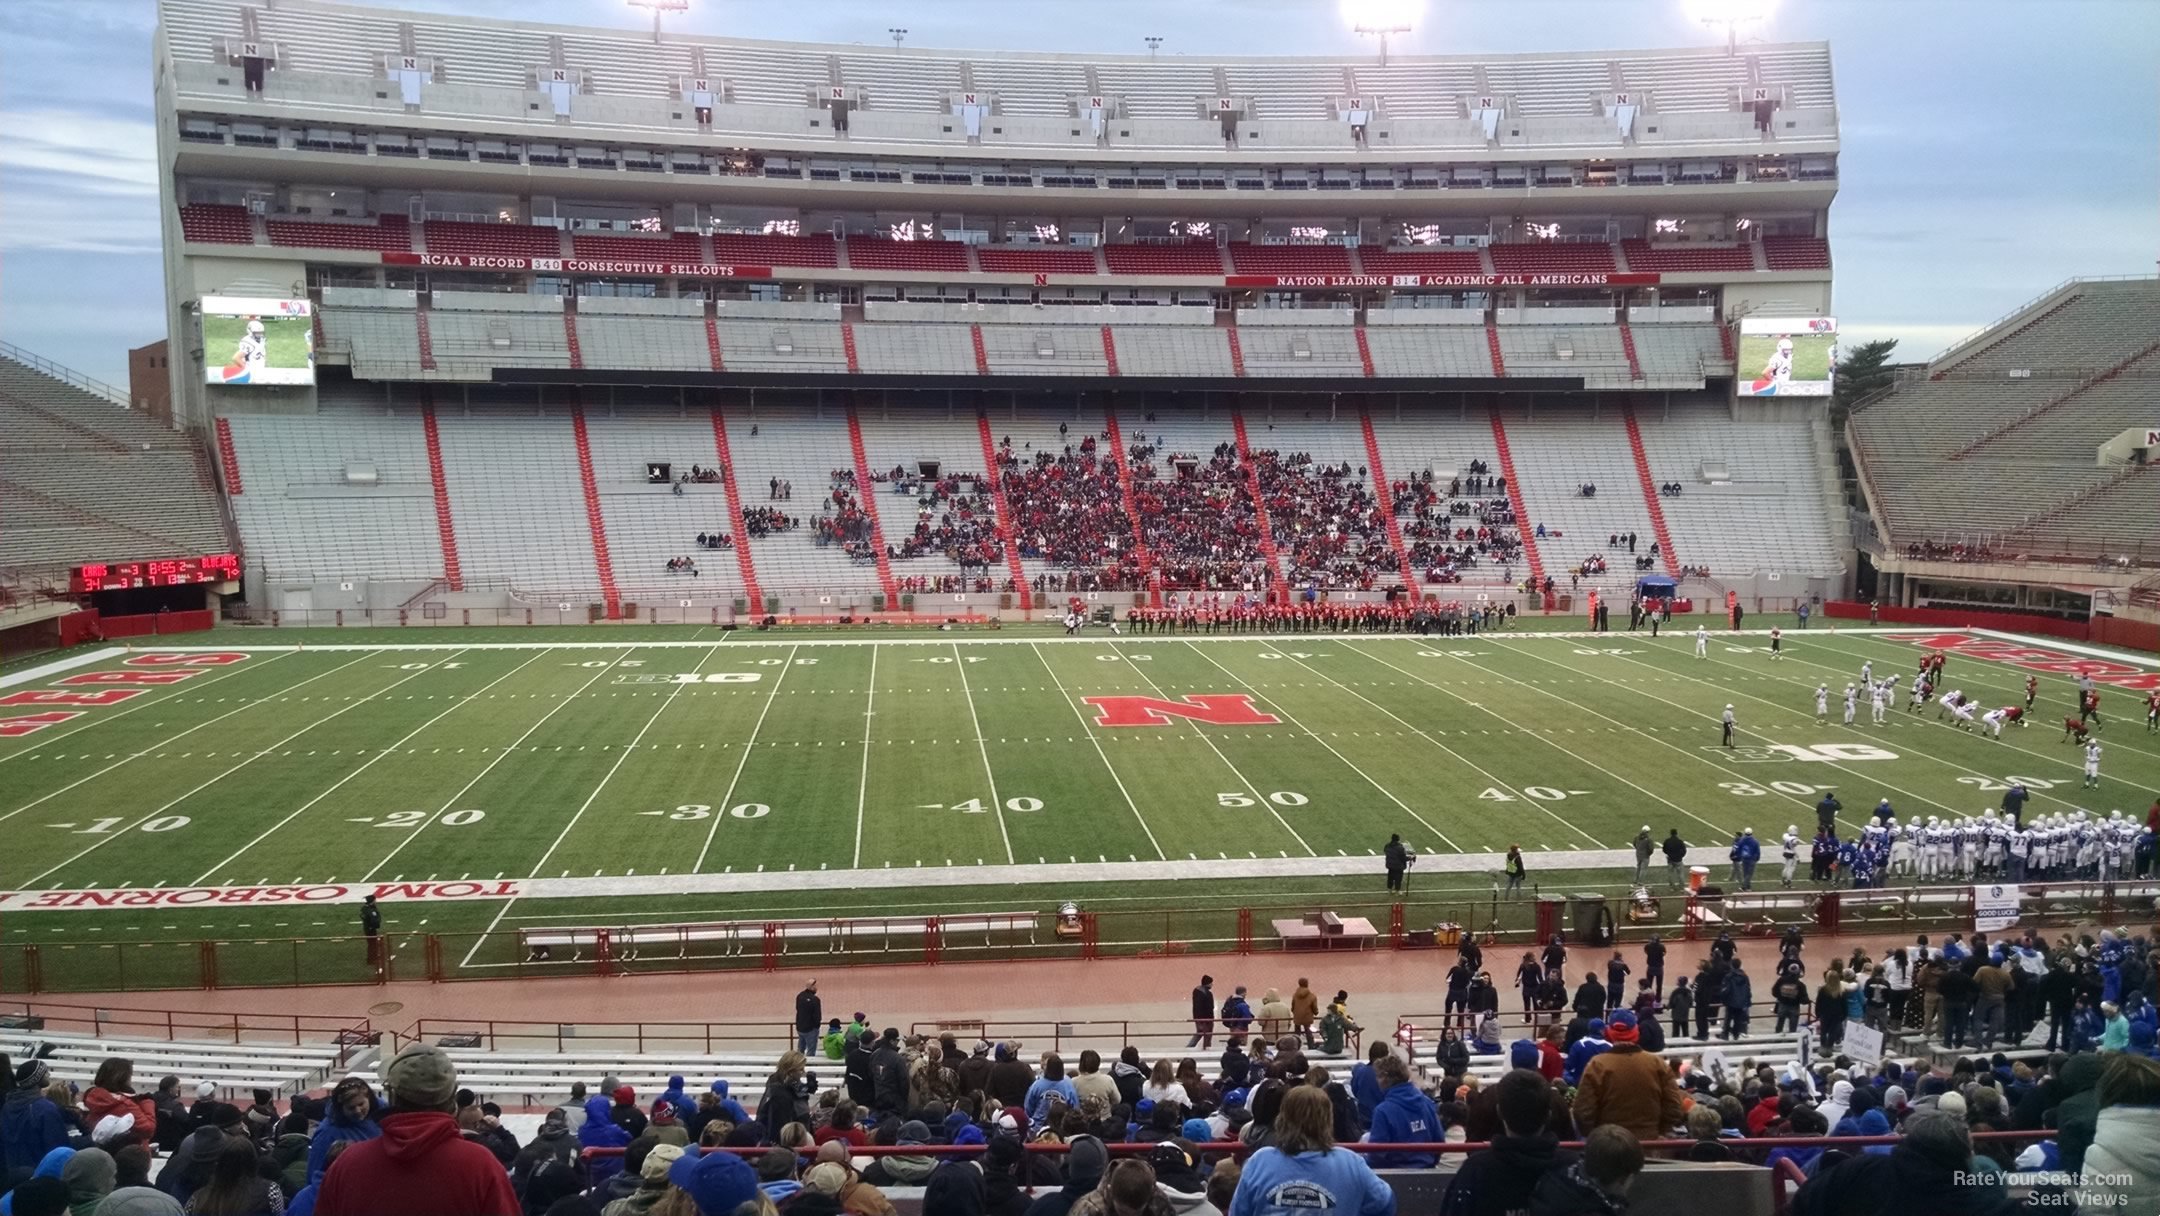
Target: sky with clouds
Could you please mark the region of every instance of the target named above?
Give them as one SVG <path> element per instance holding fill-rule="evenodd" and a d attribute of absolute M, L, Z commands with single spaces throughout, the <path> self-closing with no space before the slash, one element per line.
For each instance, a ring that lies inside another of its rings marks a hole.
<path fill-rule="evenodd" d="M 1901 338 L 1904 357 L 1925 357 L 2072 275 L 2152 274 L 2160 248 L 2159 0 L 1782 0 L 1754 37 L 1830 41 L 1843 126 L 1840 193 L 1832 212 L 1836 310 L 1848 335 Z M 152 0 L 0 0 L 7 32 L 0 58 L 0 337 L 110 381 L 124 381 L 126 348 L 161 337 L 163 315 L 151 101 Z M 670 27 L 733 36 L 883 45 L 896 24 L 915 46 L 1109 53 L 1144 51 L 1143 36 L 1162 36 L 1164 54 L 1371 53 L 1335 0 L 699 0 Z M 1699 24 L 1699 9 L 1734 0 L 1365 0 L 1414 14 L 1415 31 L 1392 44 L 1399 53 L 1488 53 L 1693 45 L 1720 38 Z M 562 23 L 637 27 L 647 19 L 621 0 L 376 0 L 380 6 Z"/>

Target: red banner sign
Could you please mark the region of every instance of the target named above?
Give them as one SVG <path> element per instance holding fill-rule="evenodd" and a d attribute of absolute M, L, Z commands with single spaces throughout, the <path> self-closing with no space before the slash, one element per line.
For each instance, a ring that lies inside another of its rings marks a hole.
<path fill-rule="evenodd" d="M 1441 274 L 1338 274 L 1234 275 L 1225 277 L 1224 286 L 1235 288 L 1379 288 L 1442 287 L 1584 287 L 1654 285 L 1662 281 L 1659 273 L 1589 273 Z"/>
<path fill-rule="evenodd" d="M 517 898 L 527 885 L 517 880 L 484 881 L 295 884 L 280 886 L 163 888 L 114 888 L 0 892 L 0 907 L 22 910 L 78 910 L 104 908 L 170 908 L 196 906 L 255 906 L 285 904 L 332 904 L 357 903 L 370 894 L 381 900 L 444 901 Z"/>
<path fill-rule="evenodd" d="M 767 266 L 616 259 L 550 258 L 480 255 L 446 255 L 404 252 L 386 252 L 381 255 L 384 264 L 421 266 L 438 268 L 667 277 L 772 279 L 774 268 Z"/>

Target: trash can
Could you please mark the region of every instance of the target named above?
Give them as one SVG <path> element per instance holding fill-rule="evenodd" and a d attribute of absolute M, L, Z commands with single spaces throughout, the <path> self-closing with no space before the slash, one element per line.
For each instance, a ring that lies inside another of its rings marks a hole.
<path fill-rule="evenodd" d="M 1537 900 L 1536 911 L 1536 939 L 1538 943 L 1546 943 L 1561 932 L 1560 926 L 1562 906 L 1562 901 L 1556 898 L 1542 897 Z"/>
<path fill-rule="evenodd" d="M 1691 892 L 1700 892 L 1704 886 L 1709 876 L 1709 868 L 1705 866 L 1692 866 L 1689 871 L 1688 885 Z"/>
<path fill-rule="evenodd" d="M 1615 936 L 1613 922 L 1605 896 L 1593 893 L 1579 893 L 1570 897 L 1571 940 L 1579 944 L 1602 946 L 1611 944 Z"/>

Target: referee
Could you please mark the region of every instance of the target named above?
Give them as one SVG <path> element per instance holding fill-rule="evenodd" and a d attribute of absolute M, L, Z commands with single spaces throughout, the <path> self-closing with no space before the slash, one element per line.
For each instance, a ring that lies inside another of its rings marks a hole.
<path fill-rule="evenodd" d="M 1722 745 L 1729 748 L 1735 746 L 1735 728 L 1736 722 L 1733 704 L 1728 703 L 1724 708 L 1722 716 Z"/>

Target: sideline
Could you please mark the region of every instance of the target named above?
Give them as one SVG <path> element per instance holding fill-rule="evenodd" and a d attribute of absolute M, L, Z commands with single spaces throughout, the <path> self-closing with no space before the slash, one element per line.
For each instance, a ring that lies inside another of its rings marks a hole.
<path fill-rule="evenodd" d="M 110 646 L 55 660 L 0 677 L 0 689 L 35 682 L 53 674 L 95 664 L 130 652 L 126 647 Z"/>
<path fill-rule="evenodd" d="M 1378 855 L 1314 857 L 961 866 L 905 866 L 690 874 L 510 879 L 489 881 L 328 883 L 263 886 L 0 891 L 0 911 L 92 911 L 111 908 L 352 904 L 373 893 L 384 902 L 455 902 L 569 899 L 842 890 L 857 891 L 882 876 L 900 879 L 909 887 L 966 887 L 1202 879 L 1359 876 L 1385 883 Z M 1499 873 L 1504 853 L 1420 854 L 1416 875 Z M 1632 849 L 1540 853 L 1538 869 L 1633 869 Z"/>

